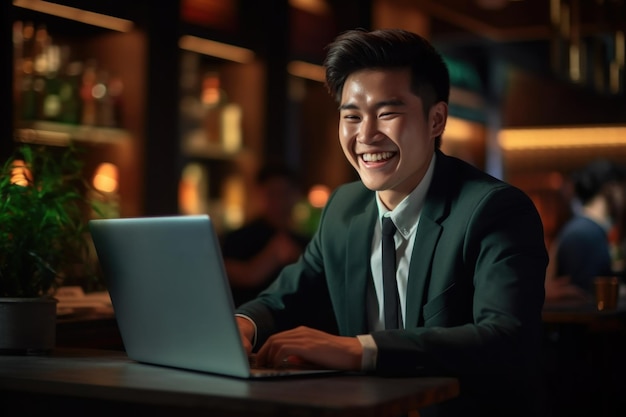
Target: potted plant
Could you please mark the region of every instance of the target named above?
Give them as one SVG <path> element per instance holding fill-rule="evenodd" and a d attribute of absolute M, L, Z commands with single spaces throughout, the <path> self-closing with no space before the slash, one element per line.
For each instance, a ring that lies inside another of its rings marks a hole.
<path fill-rule="evenodd" d="M 85 183 L 81 177 L 82 164 L 76 147 L 55 148 L 22 143 L 4 164 L 0 173 L 0 353 L 24 353 L 31 354 L 48 353 L 54 347 L 56 331 L 56 303 L 54 291 L 72 267 L 84 261 L 89 252 L 87 228 L 87 203 L 84 197 Z"/>

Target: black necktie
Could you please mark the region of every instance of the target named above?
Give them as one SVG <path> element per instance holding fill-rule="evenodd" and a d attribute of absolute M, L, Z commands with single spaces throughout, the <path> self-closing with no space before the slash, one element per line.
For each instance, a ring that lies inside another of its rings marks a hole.
<path fill-rule="evenodd" d="M 382 226 L 382 256 L 383 278 L 384 299 L 385 321 L 385 329 L 395 329 L 399 328 L 399 320 L 398 316 L 399 306 L 399 299 L 396 280 L 396 254 L 394 236 L 396 228 L 390 217 L 383 217 Z"/>

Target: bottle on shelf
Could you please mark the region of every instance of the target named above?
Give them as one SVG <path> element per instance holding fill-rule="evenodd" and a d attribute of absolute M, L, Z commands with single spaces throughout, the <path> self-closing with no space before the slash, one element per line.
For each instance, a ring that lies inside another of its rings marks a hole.
<path fill-rule="evenodd" d="M 203 214 L 209 212 L 209 173 L 207 167 L 197 163 L 189 163 L 184 167 L 179 184 L 179 209 L 182 214 Z"/>
<path fill-rule="evenodd" d="M 35 45 L 35 30 L 33 22 L 24 22 L 21 26 L 21 50 L 20 69 L 16 80 L 20 79 L 19 118 L 23 120 L 34 120 L 37 116 L 35 93 L 34 84 L 35 80 L 34 67 Z"/>
<path fill-rule="evenodd" d="M 60 91 L 59 95 L 61 108 L 60 110 L 59 121 L 63 123 L 76 125 L 81 122 L 82 109 L 80 91 L 83 67 L 82 61 L 77 60 L 73 60 L 66 65 L 62 72 Z"/>
<path fill-rule="evenodd" d="M 18 20 L 13 23 L 12 39 L 13 45 L 13 64 L 14 62 L 13 73 L 14 80 L 13 87 L 13 101 L 18 109 L 21 107 L 21 93 L 23 65 L 23 34 L 24 22 Z"/>
<path fill-rule="evenodd" d="M 14 116 L 17 121 L 33 122 L 43 121 L 77 125 L 112 127 L 120 127 L 122 95 L 124 87 L 122 78 L 103 67 L 93 58 L 85 60 L 76 55 L 76 48 L 65 42 L 55 43 L 45 24 L 39 24 L 28 21 L 16 20 L 13 25 L 13 45 L 14 79 L 13 101 L 16 109 Z"/>
<path fill-rule="evenodd" d="M 202 122 L 200 131 L 195 134 L 189 136 L 190 147 L 195 150 L 216 150 L 232 153 L 238 151 L 241 146 L 241 109 L 239 105 L 230 101 L 226 93 L 221 87 L 219 73 L 211 71 L 204 74 L 201 84 L 200 100 L 202 112 Z"/>
<path fill-rule="evenodd" d="M 97 106 L 93 91 L 97 81 L 97 65 L 95 59 L 89 59 L 86 63 L 82 73 L 80 91 L 80 96 L 82 104 L 81 124 L 89 126 L 94 126 L 96 122 Z"/>
<path fill-rule="evenodd" d="M 231 153 L 239 151 L 242 145 L 242 133 L 241 126 L 242 110 L 240 106 L 234 103 L 228 103 L 223 107 L 221 118 L 221 143 L 224 151 Z"/>
<path fill-rule="evenodd" d="M 58 45 L 50 44 L 47 49 L 47 66 L 45 76 L 45 80 L 42 103 L 42 119 L 50 121 L 58 121 L 61 113 L 61 79 L 59 73 L 67 58 L 69 51 L 67 47 L 60 48 Z"/>
<path fill-rule="evenodd" d="M 228 99 L 226 93 L 221 88 L 219 74 L 216 72 L 208 72 L 203 78 L 202 83 L 201 100 L 204 112 L 204 132 L 207 143 L 211 146 L 221 146 L 222 127 L 222 116 L 224 108 L 228 103 Z"/>
<path fill-rule="evenodd" d="M 40 120 L 45 119 L 44 110 L 44 100 L 46 93 L 46 79 L 51 61 L 51 52 L 50 54 L 51 39 L 45 25 L 40 24 L 35 31 L 33 63 L 33 67 L 34 77 L 32 87 L 35 104 L 35 119 Z"/>
<path fill-rule="evenodd" d="M 110 99 L 111 107 L 111 115 L 110 126 L 115 127 L 119 127 L 123 125 L 123 118 L 122 97 L 124 89 L 124 84 L 122 78 L 114 73 L 111 73 L 109 79 L 108 88 L 107 88 Z"/>
<path fill-rule="evenodd" d="M 96 73 L 96 79 L 92 91 L 92 95 L 95 101 L 95 124 L 98 126 L 110 127 L 115 126 L 113 104 L 109 89 L 109 74 L 107 70 L 99 68 Z"/>
<path fill-rule="evenodd" d="M 200 64 L 200 59 L 198 54 L 190 52 L 184 52 L 181 56 L 181 65 L 180 88 L 181 93 L 179 106 L 180 114 L 180 129 L 181 145 L 184 152 L 193 153 L 198 150 L 203 150 L 205 143 L 203 129 L 203 107 L 200 99 L 201 94 L 197 93 L 201 90 L 200 74 L 199 70 Z"/>

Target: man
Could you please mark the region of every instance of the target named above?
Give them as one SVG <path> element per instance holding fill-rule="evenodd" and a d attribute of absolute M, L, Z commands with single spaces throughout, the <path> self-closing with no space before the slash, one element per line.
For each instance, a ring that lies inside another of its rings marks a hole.
<path fill-rule="evenodd" d="M 222 242 L 222 251 L 235 305 L 239 305 L 254 298 L 272 282 L 284 266 L 297 260 L 310 238 L 296 231 L 293 222 L 293 211 L 300 194 L 295 172 L 282 162 L 268 162 L 257 172 L 256 181 L 259 211 L 255 218 L 240 228 L 225 235 Z"/>
<path fill-rule="evenodd" d="M 419 412 L 423 415 L 538 415 L 536 368 L 541 340 L 541 315 L 547 258 L 541 221 L 534 205 L 524 193 L 439 150 L 448 114 L 449 74 L 443 59 L 425 39 L 408 32 L 397 30 L 368 31 L 348 31 L 330 44 L 325 64 L 328 89 L 339 100 L 339 138 L 345 155 L 362 180 L 338 188 L 327 202 L 317 231 L 299 261 L 285 268 L 271 287 L 256 299 L 240 307 L 237 319 L 247 350 L 258 349 L 258 361 L 276 365 L 291 357 L 326 367 L 369 372 L 381 375 L 447 375 L 459 377 L 461 397 Z M 398 231 L 394 233 L 400 317 L 399 328 L 385 328 L 385 309 L 392 311 L 398 306 L 384 304 L 381 240 L 382 217 L 391 217 Z"/>
<path fill-rule="evenodd" d="M 572 218 L 565 224 L 556 240 L 556 277 L 564 279 L 569 278 L 572 285 L 586 292 L 590 295 L 594 293 L 593 280 L 596 276 L 610 276 L 619 273 L 614 271 L 609 238 L 610 231 L 621 223 L 621 217 L 624 210 L 624 194 L 623 175 L 620 168 L 606 159 L 596 159 L 572 175 L 576 194 L 580 208 Z"/>

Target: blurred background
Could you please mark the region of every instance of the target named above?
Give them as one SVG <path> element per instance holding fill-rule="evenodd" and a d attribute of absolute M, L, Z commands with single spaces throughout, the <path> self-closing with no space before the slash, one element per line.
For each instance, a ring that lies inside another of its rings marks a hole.
<path fill-rule="evenodd" d="M 63 150 L 72 142 L 83 150 L 83 177 L 92 187 L 87 196 L 106 218 L 209 213 L 221 238 L 258 216 L 264 207 L 255 183 L 257 171 L 269 161 L 285 163 L 296 172 L 300 187 L 292 216 L 299 233 L 311 237 L 329 193 L 341 184 L 358 178 L 342 154 L 337 135 L 338 105 L 326 91 L 322 65 L 326 46 L 340 33 L 351 28 L 403 28 L 425 36 L 443 53 L 451 74 L 450 118 L 443 138 L 442 150 L 522 189 L 532 198 L 542 216 L 548 248 L 575 208 L 571 174 L 599 157 L 626 166 L 626 84 L 625 66 L 626 0 L 88 0 L 0 0 L 0 155 L 3 163 L 22 141 Z M 568 314 L 568 310 L 544 311 L 545 382 L 558 415 L 618 415 L 623 408 L 624 342 L 623 315 Z M 77 268 L 77 281 L 59 290 L 57 345 L 123 349 L 108 297 Z M 626 225 L 609 236 L 613 248 L 622 247 L 612 259 L 623 272 Z M 87 299 L 80 288 L 79 283 L 94 296 Z"/>
<path fill-rule="evenodd" d="M 543 218 L 548 245 L 569 214 L 571 191 L 567 175 L 599 156 L 626 164 L 626 105 L 624 68 L 626 9 L 624 0 L 184 0 L 110 2 L 103 0 L 11 0 L 0 5 L 0 41 L 3 51 L 0 76 L 1 98 L 0 155 L 4 161 L 18 141 L 64 146 L 73 141 L 85 148 L 85 176 L 99 192 L 98 202 L 109 217 L 210 213 L 222 234 L 240 226 L 257 211 L 251 191 L 254 175 L 264 161 L 280 159 L 297 169 L 302 180 L 302 197 L 294 212 L 301 230 L 311 233 L 328 193 L 342 183 L 356 179 L 337 142 L 337 105 L 325 90 L 322 65 L 326 45 L 346 29 L 400 27 L 426 36 L 441 50 L 451 69 L 452 86 L 449 123 L 443 139 L 443 150 L 525 190 L 534 200 Z"/>

